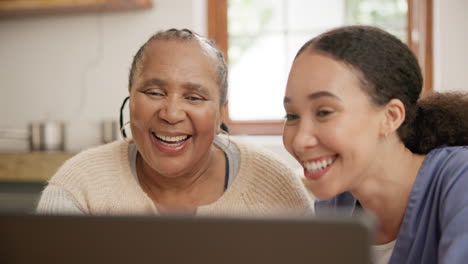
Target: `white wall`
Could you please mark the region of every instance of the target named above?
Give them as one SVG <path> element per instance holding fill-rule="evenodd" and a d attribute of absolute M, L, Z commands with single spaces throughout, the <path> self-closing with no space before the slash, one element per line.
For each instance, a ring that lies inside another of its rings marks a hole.
<path fill-rule="evenodd" d="M 113 13 L 31 17 L 24 17 L 0 20 L 0 92 L 0 128 L 26 129 L 28 122 L 46 120 L 66 120 L 67 130 L 66 150 L 74 151 L 100 144 L 100 121 L 106 119 L 118 119 L 119 106 L 127 94 L 127 77 L 132 57 L 140 46 L 157 30 L 172 28 L 190 28 L 203 35 L 206 35 L 206 11 L 205 0 L 153 0 L 154 7 L 148 10 Z M 16 151 L 27 150 L 28 146 L 26 141 L 0 139 L 0 151 Z"/>
<path fill-rule="evenodd" d="M 433 10 L 434 28 L 433 40 L 434 48 L 434 89 L 437 91 L 464 91 L 468 92 L 468 18 L 468 0 L 434 0 L 434 6 Z"/>

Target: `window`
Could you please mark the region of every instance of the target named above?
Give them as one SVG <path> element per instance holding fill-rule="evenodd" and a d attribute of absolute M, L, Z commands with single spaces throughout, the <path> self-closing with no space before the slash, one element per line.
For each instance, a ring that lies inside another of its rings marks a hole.
<path fill-rule="evenodd" d="M 333 27 L 348 24 L 368 24 L 377 25 L 400 37 L 403 41 L 407 41 L 424 64 L 423 70 L 432 68 L 426 40 L 430 40 L 428 25 L 431 17 L 419 15 L 429 13 L 431 1 L 417 0 L 412 1 L 402 0 L 330 0 L 325 2 L 320 0 L 208 0 L 208 29 L 209 37 L 215 40 L 227 56 L 230 70 L 229 85 L 229 126 L 233 134 L 280 134 L 282 129 L 282 119 L 284 115 L 282 99 L 290 66 L 297 51 L 303 43 L 312 37 Z M 430 83 L 425 71 L 426 89 L 430 89 Z"/>

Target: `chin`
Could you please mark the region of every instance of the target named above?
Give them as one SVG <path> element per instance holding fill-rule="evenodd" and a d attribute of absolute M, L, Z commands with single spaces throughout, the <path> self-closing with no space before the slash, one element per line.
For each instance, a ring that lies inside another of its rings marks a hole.
<path fill-rule="evenodd" d="M 176 169 L 168 168 L 165 168 L 158 170 L 158 174 L 166 178 L 175 178 L 179 177 L 182 173 L 182 171 Z"/>
<path fill-rule="evenodd" d="M 341 193 L 327 188 L 322 187 L 314 186 L 311 184 L 306 182 L 306 187 L 311 191 L 315 198 L 322 200 L 328 200 L 332 198 Z"/>

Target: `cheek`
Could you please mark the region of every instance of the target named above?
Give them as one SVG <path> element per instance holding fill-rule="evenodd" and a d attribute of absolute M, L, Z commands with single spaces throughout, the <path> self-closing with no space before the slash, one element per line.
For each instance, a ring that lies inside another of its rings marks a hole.
<path fill-rule="evenodd" d="M 369 119 L 364 122 L 353 122 L 351 118 L 349 118 L 344 122 L 336 123 L 332 129 L 327 130 L 327 133 L 323 133 L 328 146 L 342 156 L 345 163 L 350 164 L 354 167 L 359 167 L 375 154 L 376 147 L 375 142 L 375 135 L 373 126 Z"/>
<path fill-rule="evenodd" d="M 284 147 L 293 158 L 300 162 L 300 159 L 298 155 L 304 151 L 304 146 L 301 142 L 302 140 L 303 139 L 299 138 L 303 136 L 299 134 L 299 128 L 296 123 L 296 125 L 289 125 L 291 126 L 284 125 L 283 132 L 283 143 Z"/>
<path fill-rule="evenodd" d="M 215 131 L 215 133 L 218 129 L 218 125 L 220 125 L 220 114 L 218 108 L 214 107 L 207 107 L 205 108 L 196 108 L 191 110 L 190 113 L 194 126 L 201 132 L 210 132 Z"/>
<path fill-rule="evenodd" d="M 293 145 L 292 143 L 294 139 L 295 135 L 295 130 L 291 127 L 289 127 L 285 125 L 283 129 L 283 137 L 282 135 L 283 144 L 286 149 L 289 153 L 293 155 Z"/>
<path fill-rule="evenodd" d="M 149 123 L 151 119 L 155 112 L 155 108 L 152 103 L 146 102 L 145 103 L 145 98 L 142 98 L 142 96 L 135 96 L 130 104 L 130 118 L 132 125 L 132 127 L 134 127 L 138 129 L 145 127 L 145 124 Z"/>

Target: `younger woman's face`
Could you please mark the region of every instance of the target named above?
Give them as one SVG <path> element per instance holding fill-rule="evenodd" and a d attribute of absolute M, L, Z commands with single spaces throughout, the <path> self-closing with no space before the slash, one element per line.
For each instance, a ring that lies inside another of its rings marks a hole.
<path fill-rule="evenodd" d="M 384 113 L 371 103 L 370 98 L 362 88 L 356 71 L 349 66 L 330 57 L 313 52 L 305 51 L 294 62 L 290 72 L 284 102 L 284 106 L 287 114 L 284 127 L 283 142 L 286 148 L 298 161 L 304 167 L 304 174 L 314 195 L 321 199 L 328 199 L 345 191 L 352 191 L 358 187 L 372 168 L 378 149 L 379 129 Z"/>

